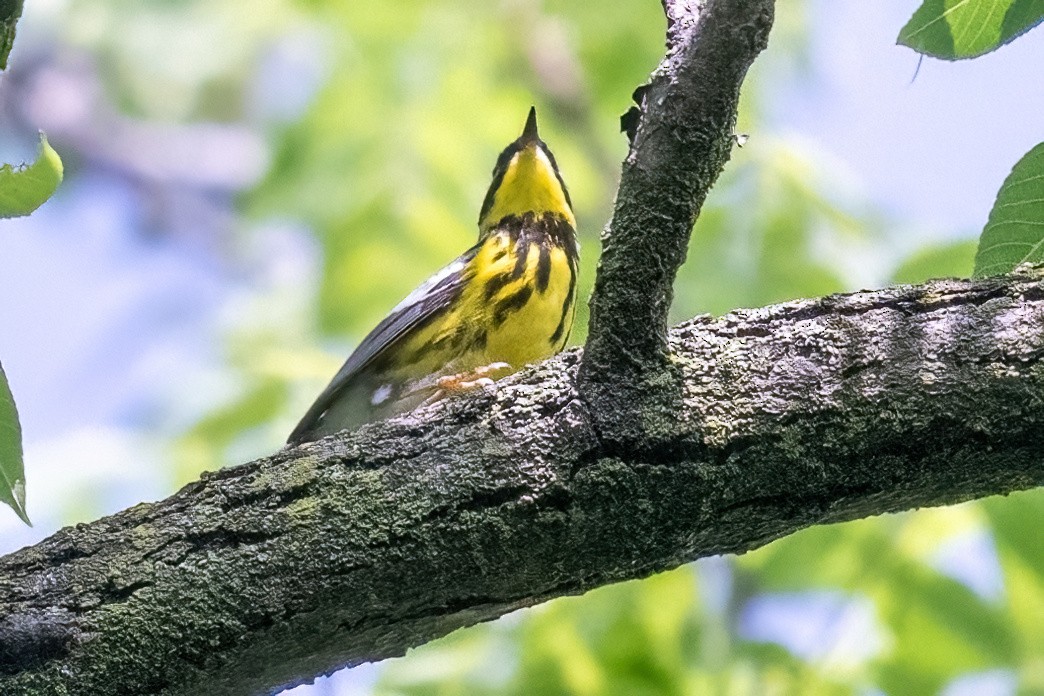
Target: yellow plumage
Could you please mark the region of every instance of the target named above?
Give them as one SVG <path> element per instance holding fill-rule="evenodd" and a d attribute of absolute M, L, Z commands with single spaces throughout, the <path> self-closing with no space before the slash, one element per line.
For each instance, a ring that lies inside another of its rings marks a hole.
<path fill-rule="evenodd" d="M 479 218 L 479 242 L 424 283 L 391 312 L 362 342 L 300 422 L 288 440 L 295 444 L 406 411 L 441 395 L 451 383 L 466 383 L 488 366 L 506 363 L 510 372 L 562 350 L 568 338 L 574 315 L 578 256 L 572 205 L 552 154 L 537 134 L 535 111 L 531 110 L 523 134 L 500 154 Z"/>
<path fill-rule="evenodd" d="M 575 229 L 576 224 L 566 190 L 555 165 L 540 147 L 530 147 L 520 151 L 505 171 L 492 206 L 480 222 L 480 228 L 484 229 L 511 215 L 532 211 L 552 212 L 563 216 L 570 226 Z"/>

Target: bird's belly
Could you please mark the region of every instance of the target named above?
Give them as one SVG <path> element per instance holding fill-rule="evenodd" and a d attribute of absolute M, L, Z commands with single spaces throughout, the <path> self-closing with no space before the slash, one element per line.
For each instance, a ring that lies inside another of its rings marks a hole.
<path fill-rule="evenodd" d="M 396 380 L 415 379 L 427 376 L 463 373 L 498 362 L 506 363 L 515 371 L 529 363 L 541 360 L 562 349 L 572 326 L 575 283 L 569 258 L 563 250 L 557 247 L 550 250 L 550 267 L 546 285 L 541 290 L 535 276 L 539 258 L 539 250 L 535 245 L 530 249 L 524 272 L 516 279 L 505 284 L 492 297 L 486 294 L 487 279 L 510 271 L 515 264 L 512 258 L 485 265 L 485 274 L 470 285 L 470 290 L 454 309 L 417 332 L 406 341 L 401 352 L 405 357 L 394 369 Z M 527 294 L 523 301 L 516 301 L 522 291 Z"/>
<path fill-rule="evenodd" d="M 525 364 L 542 359 L 554 353 L 557 347 L 550 340 L 558 325 L 561 318 L 564 298 L 539 296 L 533 298 L 523 307 L 507 317 L 501 325 L 490 330 L 485 351 L 485 358 L 490 362 L 505 362 L 517 369 Z"/>
<path fill-rule="evenodd" d="M 573 290 L 569 263 L 564 252 L 556 248 L 552 253 L 552 269 L 547 286 L 543 292 L 534 291 L 526 303 L 504 317 L 502 322 L 498 323 L 495 313 L 488 333 L 484 358 L 488 362 L 505 362 L 517 370 L 526 364 L 546 358 L 562 348 L 571 328 L 573 311 L 572 302 L 566 302 Z"/>

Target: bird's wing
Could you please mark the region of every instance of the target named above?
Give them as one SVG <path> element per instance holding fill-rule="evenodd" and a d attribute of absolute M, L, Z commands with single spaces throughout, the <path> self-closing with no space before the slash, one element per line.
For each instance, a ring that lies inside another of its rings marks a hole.
<path fill-rule="evenodd" d="M 449 306 L 459 294 L 467 280 L 464 271 L 479 250 L 477 244 L 432 276 L 416 289 L 393 309 L 363 340 L 305 414 L 289 437 L 288 442 L 295 443 L 316 425 L 321 417 L 358 374 L 396 344 L 413 329 Z"/>

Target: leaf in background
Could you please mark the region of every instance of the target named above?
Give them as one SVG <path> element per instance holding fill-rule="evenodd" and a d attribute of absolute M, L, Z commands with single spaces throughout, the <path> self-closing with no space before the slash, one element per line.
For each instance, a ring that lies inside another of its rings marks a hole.
<path fill-rule="evenodd" d="M 39 155 L 34 163 L 16 168 L 6 164 L 0 167 L 0 218 L 8 218 L 24 216 L 33 212 L 52 196 L 63 177 L 63 165 L 59 156 L 49 144 L 45 135 L 41 132 Z"/>
<path fill-rule="evenodd" d="M 8 56 L 12 48 L 15 35 L 15 29 L 17 22 L 21 15 L 23 7 L 23 0 L 0 0 L 0 70 L 6 69 Z"/>
<path fill-rule="evenodd" d="M 850 251 L 853 244 L 873 232 L 859 214 L 846 206 L 844 193 L 831 189 L 829 162 L 798 151 L 791 142 L 765 140 L 755 149 L 747 149 L 735 155 L 735 162 L 712 192 L 696 224 L 686 261 L 675 280 L 675 297 L 671 309 L 672 321 L 681 321 L 699 313 L 719 314 L 737 307 L 754 307 L 797 298 L 821 295 L 846 289 L 842 269 L 826 260 L 834 257 L 822 249 Z"/>
<path fill-rule="evenodd" d="M 925 0 L 901 31 L 897 40 L 899 44 L 907 46 L 922 54 L 946 60 L 973 58 L 995 50 L 1033 28 L 1044 19 L 1044 0 Z"/>
<path fill-rule="evenodd" d="M 286 401 L 286 384 L 281 380 L 265 378 L 244 386 L 243 394 L 232 402 L 213 411 L 199 422 L 177 442 L 175 458 L 176 464 L 175 477 L 181 483 L 186 483 L 198 477 L 202 471 L 219 468 L 228 459 L 225 455 L 227 449 L 245 434 L 272 421 Z"/>
<path fill-rule="evenodd" d="M 952 242 L 929 246 L 919 249 L 903 260 L 892 276 L 892 282 L 899 284 L 912 284 L 921 283 L 933 278 L 948 277 L 964 278 L 969 276 L 973 267 L 977 246 L 976 240 L 963 240 L 956 242 Z"/>
<path fill-rule="evenodd" d="M 973 276 L 982 277 L 1010 272 L 1019 264 L 1028 262 L 1037 263 L 1044 261 L 1044 143 L 1040 143 L 1033 148 L 1017 163 L 1001 187 L 987 223 L 981 236 Z"/>
<path fill-rule="evenodd" d="M 750 582 L 756 582 L 759 591 L 800 591 L 809 589 L 840 588 L 847 590 L 864 591 L 866 583 L 879 582 L 879 575 L 887 568 L 876 560 L 894 552 L 889 527 L 895 522 L 895 518 L 875 518 L 846 524 L 811 527 L 793 535 L 775 541 L 754 553 L 744 555 L 736 560 L 742 578 L 748 573 Z"/>
<path fill-rule="evenodd" d="M 32 526 L 25 509 L 25 486 L 22 450 L 21 430 L 13 398 L 2 365 L 0 365 L 0 500 L 8 504 L 27 525 Z"/>
<path fill-rule="evenodd" d="M 878 686 L 891 696 L 917 695 L 940 692 L 945 684 L 966 673 L 1011 666 L 1019 660 L 1018 640 L 1005 607 L 982 599 L 961 583 L 914 562 L 893 558 L 884 560 L 891 563 L 885 582 L 874 590 L 875 600 L 882 621 L 893 631 L 892 652 L 878 660 L 876 667 Z"/>
<path fill-rule="evenodd" d="M 1044 543 L 1039 532 L 1041 516 L 1044 512 L 1044 490 L 1038 489 L 1016 493 L 1006 497 L 994 496 L 980 503 L 991 523 L 997 551 L 1004 573 L 1004 593 L 1009 606 L 1009 621 L 1019 640 L 1021 654 L 1025 656 L 1044 656 L 1044 626 L 1039 618 L 1044 615 Z M 1020 675 L 1025 694 L 1044 694 L 1044 670 L 1023 669 Z"/>
<path fill-rule="evenodd" d="M 991 524 L 998 546 L 1009 549 L 1037 574 L 1041 585 L 1044 586 L 1044 538 L 1040 533 L 1040 524 L 1044 517 L 1044 490 L 1033 490 L 1011 495 L 1002 498 L 997 496 L 986 499 L 982 504 Z"/>

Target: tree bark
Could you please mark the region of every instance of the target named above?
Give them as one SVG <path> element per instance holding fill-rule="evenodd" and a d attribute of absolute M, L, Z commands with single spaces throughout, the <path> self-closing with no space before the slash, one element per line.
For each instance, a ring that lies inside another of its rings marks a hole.
<path fill-rule="evenodd" d="M 659 436 L 624 449 L 601 439 L 575 381 L 582 351 L 572 350 L 474 395 L 449 400 L 412 414 L 205 476 L 170 498 L 70 529 L 0 560 L 0 694 L 270 694 L 348 665 L 390 657 L 455 629 L 557 596 L 581 593 L 600 584 L 641 577 L 711 554 L 741 553 L 804 527 L 1040 486 L 1044 480 L 1044 285 L 1036 272 L 981 281 L 947 281 L 799 302 L 690 321 L 669 334 L 670 360 L 682 377 L 672 413 L 643 414 L 661 423 Z"/>
<path fill-rule="evenodd" d="M 590 307 L 590 328 L 580 375 L 580 388 L 590 405 L 601 437 L 626 445 L 656 434 L 657 423 L 641 419 L 641 412 L 670 411 L 679 376 L 666 358 L 668 319 L 676 273 L 684 261 L 691 230 L 705 198 L 729 158 L 735 137 L 734 132 L 741 84 L 750 65 L 767 44 L 774 8 L 774 0 L 663 0 L 667 24 L 667 53 L 648 84 L 635 90 L 636 106 L 621 121 L 631 140 L 631 148 L 624 162 L 612 218 L 602 236 L 602 251 Z"/>

